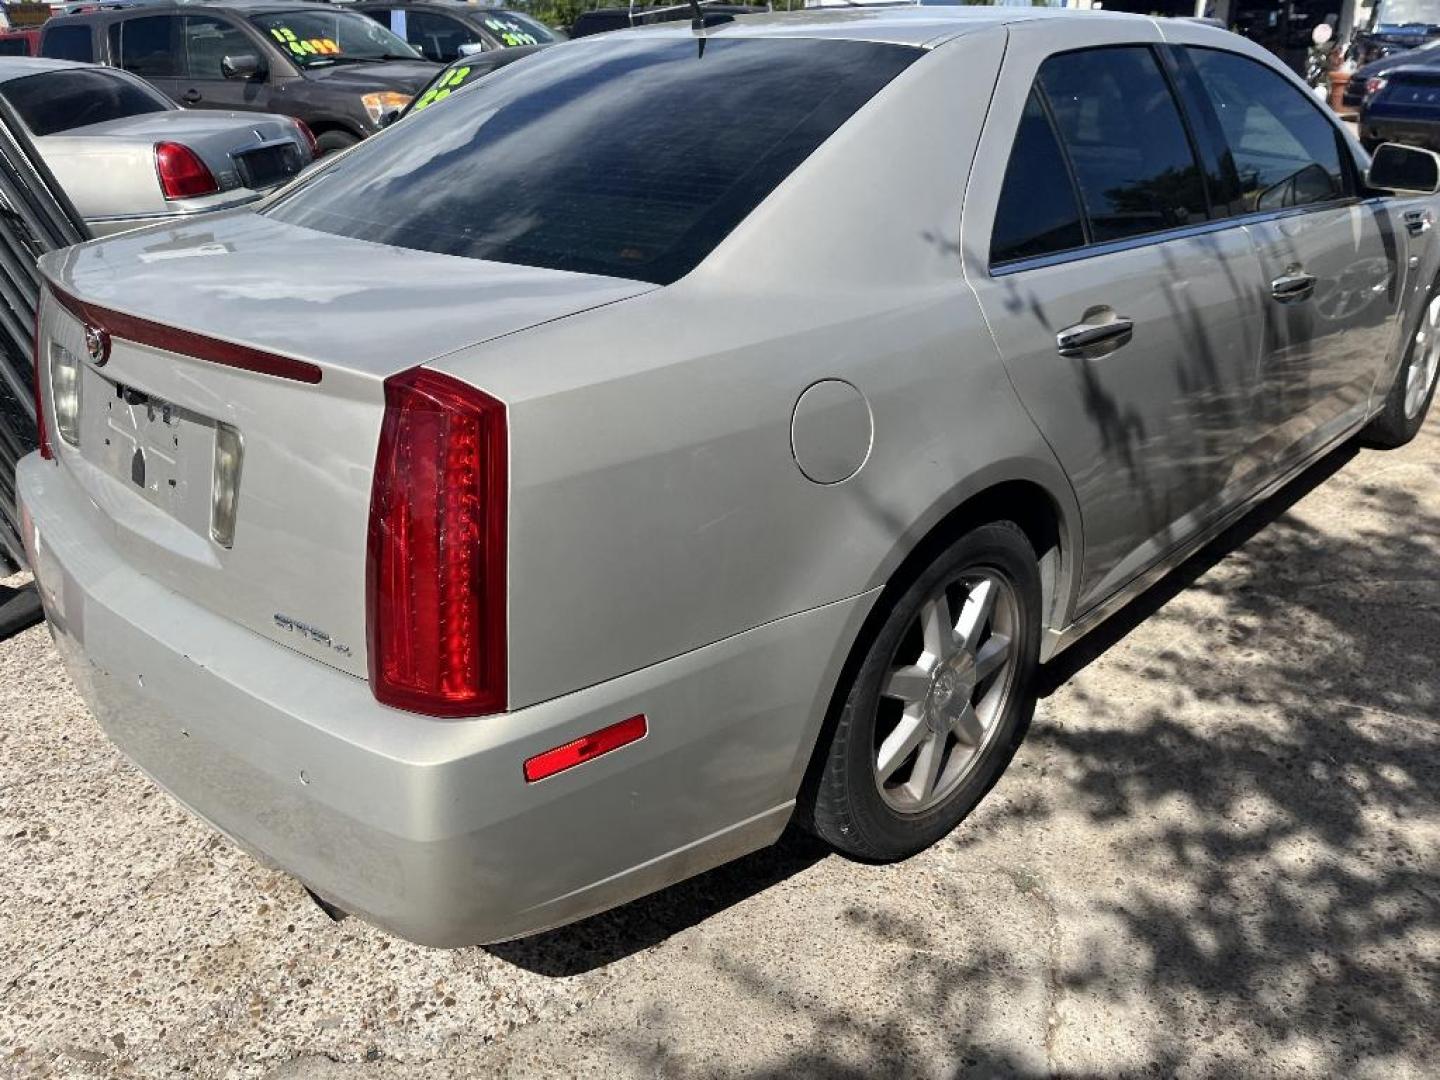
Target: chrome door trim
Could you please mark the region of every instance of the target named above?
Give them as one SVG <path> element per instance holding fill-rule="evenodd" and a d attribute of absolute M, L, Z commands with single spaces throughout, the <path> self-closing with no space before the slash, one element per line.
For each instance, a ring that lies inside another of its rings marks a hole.
<path fill-rule="evenodd" d="M 1302 215 L 1366 204 L 1374 200 L 1351 196 L 1343 199 L 1272 211 L 1249 213 L 1125 239 L 1079 247 L 1066 251 L 1031 257 L 987 268 L 990 278 L 998 278 L 1034 269 L 1060 265 L 1117 252 L 1121 252 L 1214 233 L 1218 231 Z"/>
<path fill-rule="evenodd" d="M 1098 603 L 1063 629 L 1047 628 L 1042 635 L 1040 662 L 1048 662 L 1073 645 L 1114 615 L 1288 483 L 1329 453 L 1359 433 L 1376 414 L 1368 409 L 1360 418 L 1311 455 L 1305 457 L 1217 516 L 1213 523 L 1153 563 L 1106 599 Z"/>

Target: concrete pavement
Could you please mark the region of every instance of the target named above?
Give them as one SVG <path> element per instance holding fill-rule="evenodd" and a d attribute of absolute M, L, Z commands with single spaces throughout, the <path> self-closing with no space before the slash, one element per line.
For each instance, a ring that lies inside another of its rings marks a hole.
<path fill-rule="evenodd" d="M 577 926 L 511 945 L 444 953 L 407 945 L 353 920 L 332 925 L 289 879 L 257 866 L 176 807 L 108 747 L 70 688 L 41 628 L 0 646 L 0 1076 L 256 1077 L 361 1080 L 491 1076 L 1435 1076 L 1440 1053 L 1440 420 L 1402 452 L 1341 451 L 1170 579 L 1056 670 L 1024 748 L 984 806 L 940 846 L 897 867 L 856 866 L 794 841 Z"/>

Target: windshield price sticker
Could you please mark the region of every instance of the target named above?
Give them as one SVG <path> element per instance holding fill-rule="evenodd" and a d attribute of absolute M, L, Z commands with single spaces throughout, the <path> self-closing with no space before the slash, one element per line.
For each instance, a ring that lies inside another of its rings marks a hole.
<path fill-rule="evenodd" d="M 317 38 L 301 39 L 287 27 L 271 28 L 271 34 L 292 53 L 300 57 L 337 55 L 342 52 L 338 42 L 330 38 Z"/>
<path fill-rule="evenodd" d="M 532 34 L 525 31 L 521 25 L 515 22 L 495 17 L 487 17 L 484 21 L 484 25 L 498 36 L 505 46 L 510 47 L 539 44 L 538 39 Z"/>
<path fill-rule="evenodd" d="M 453 90 L 459 88 L 471 72 L 471 67 L 463 66 L 453 70 L 426 91 L 414 105 L 413 111 L 418 111 L 449 96 Z"/>

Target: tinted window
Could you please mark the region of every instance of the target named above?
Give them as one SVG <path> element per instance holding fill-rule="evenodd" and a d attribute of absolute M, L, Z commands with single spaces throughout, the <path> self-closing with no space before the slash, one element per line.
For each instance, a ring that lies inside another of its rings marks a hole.
<path fill-rule="evenodd" d="M 1052 128 L 1037 90 L 1032 92 L 1026 104 L 1008 164 L 996 215 L 990 253 L 992 265 L 1083 246 L 1085 239 L 1076 194 Z"/>
<path fill-rule="evenodd" d="M 307 11 L 298 9 L 281 13 L 254 16 L 251 21 L 265 33 L 271 36 L 292 62 L 302 67 L 325 66 L 350 62 L 381 59 L 420 59 L 412 47 L 372 19 L 353 12 L 330 10 Z"/>
<path fill-rule="evenodd" d="M 143 77 L 174 77 L 180 74 L 175 45 L 175 33 L 178 28 L 179 18 L 172 16 L 149 16 L 124 21 L 120 28 L 118 66 Z"/>
<path fill-rule="evenodd" d="M 420 111 L 381 138 L 362 144 L 267 212 L 296 225 L 406 248 L 667 283 L 688 272 L 783 179 L 886 83 L 923 53 L 907 47 L 851 41 L 712 38 L 705 42 L 645 35 L 544 51 L 489 75 L 441 108 Z"/>
<path fill-rule="evenodd" d="M 46 28 L 43 34 L 41 54 L 46 57 L 85 62 L 92 62 L 94 58 L 91 31 L 89 25 L 66 25 Z"/>
<path fill-rule="evenodd" d="M 0 37 L 0 55 L 17 56 L 25 56 L 30 54 L 27 40 L 22 37 Z"/>
<path fill-rule="evenodd" d="M 1275 72 L 1248 58 L 1216 50 L 1189 48 L 1188 53 L 1217 116 L 1239 176 L 1243 211 L 1270 210 L 1331 200 L 1348 194 L 1348 182 L 1342 166 L 1336 129 L 1308 97 Z"/>
<path fill-rule="evenodd" d="M 103 70 L 78 69 L 42 73 L 9 81 L 0 86 L 0 92 L 15 109 L 33 135 L 44 136 L 134 115 L 164 111 L 172 107 L 160 94 L 128 79 Z"/>
<path fill-rule="evenodd" d="M 192 79 L 224 79 L 222 61 L 225 56 L 260 55 L 260 49 L 238 28 L 217 18 L 205 16 L 188 16 L 185 20 L 185 39 L 188 73 Z"/>
<path fill-rule="evenodd" d="M 396 28 L 395 21 L 401 19 L 405 39 L 429 59 L 441 62 L 453 61 L 459 57 L 461 44 L 478 44 L 482 42 L 481 36 L 458 20 L 447 16 L 416 10 L 407 12 L 403 8 L 391 12 L 391 28 L 399 35 L 401 28 Z"/>
<path fill-rule="evenodd" d="M 1206 190 L 1174 98 L 1153 54 L 1143 46 L 1087 50 L 1050 57 L 1041 67 L 1038 80 L 1047 97 L 1076 178 L 1094 242 L 1104 242 L 1200 222 L 1208 218 Z"/>

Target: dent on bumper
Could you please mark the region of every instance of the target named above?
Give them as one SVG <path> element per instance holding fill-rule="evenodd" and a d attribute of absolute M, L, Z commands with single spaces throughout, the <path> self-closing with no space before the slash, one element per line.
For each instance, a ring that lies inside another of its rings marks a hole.
<path fill-rule="evenodd" d="M 771 842 L 784 827 L 844 650 L 867 606 L 860 597 L 771 623 L 660 664 L 518 712 L 473 720 L 433 720 L 377 705 L 365 682 L 312 661 L 207 611 L 126 567 L 88 518 L 64 472 L 31 456 L 19 468 L 21 498 L 33 522 L 34 565 L 57 642 L 87 703 L 116 745 L 174 796 L 264 862 L 287 870 L 334 903 L 415 941 L 446 946 L 497 941 L 568 922 L 671 883 Z M 525 758 L 639 711 L 649 716 L 650 733 L 640 742 L 539 783 L 525 784 L 521 767 Z"/>

